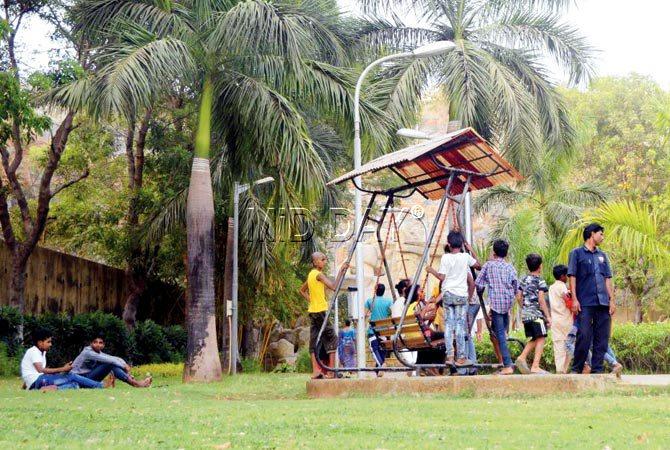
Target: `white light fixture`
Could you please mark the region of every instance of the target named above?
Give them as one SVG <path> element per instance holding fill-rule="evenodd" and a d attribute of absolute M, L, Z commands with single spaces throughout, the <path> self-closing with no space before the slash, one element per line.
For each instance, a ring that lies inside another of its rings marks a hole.
<path fill-rule="evenodd" d="M 423 131 L 406 128 L 402 128 L 396 131 L 396 135 L 406 138 L 412 139 L 416 139 L 429 140 L 435 137 Z"/>
<path fill-rule="evenodd" d="M 455 48 L 457 46 L 451 41 L 437 41 L 425 45 L 420 47 L 416 49 L 411 52 L 414 57 L 426 57 L 435 56 L 440 54 L 445 53 Z"/>

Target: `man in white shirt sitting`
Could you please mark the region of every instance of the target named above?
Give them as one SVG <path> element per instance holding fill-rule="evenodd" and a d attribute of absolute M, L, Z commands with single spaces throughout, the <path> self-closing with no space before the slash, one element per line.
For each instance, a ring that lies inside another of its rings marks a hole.
<path fill-rule="evenodd" d="M 37 329 L 32 333 L 33 339 L 35 345 L 27 350 L 21 362 L 21 374 L 27 390 L 41 390 L 46 391 L 68 389 L 75 389 L 79 388 L 76 375 L 69 374 L 73 364 L 68 363 L 61 367 L 55 368 L 47 368 L 46 353 L 52 346 L 52 333 L 47 330 L 41 329 Z M 97 387 L 103 387 L 100 382 Z"/>

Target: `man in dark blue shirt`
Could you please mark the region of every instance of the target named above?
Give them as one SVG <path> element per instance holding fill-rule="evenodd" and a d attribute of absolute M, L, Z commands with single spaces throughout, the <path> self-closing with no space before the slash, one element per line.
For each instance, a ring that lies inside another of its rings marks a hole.
<path fill-rule="evenodd" d="M 570 287 L 573 297 L 573 312 L 577 313 L 576 322 L 578 330 L 572 369 L 572 373 L 582 373 L 592 343 L 593 344 L 592 367 L 592 373 L 602 373 L 604 355 L 607 350 L 610 332 L 611 318 L 615 311 L 616 307 L 613 295 L 612 274 L 607 254 L 598 249 L 604 238 L 604 228 L 595 222 L 585 227 L 583 234 L 584 245 L 571 251 L 568 266 L 568 275 L 570 282 Z"/>

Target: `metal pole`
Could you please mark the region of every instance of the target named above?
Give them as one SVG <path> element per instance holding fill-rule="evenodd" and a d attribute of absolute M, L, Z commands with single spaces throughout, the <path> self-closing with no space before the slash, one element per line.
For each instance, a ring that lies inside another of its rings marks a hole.
<path fill-rule="evenodd" d="M 465 192 L 464 204 L 465 226 L 465 235 L 466 241 L 473 246 L 472 214 L 471 195 L 470 191 Z"/>
<path fill-rule="evenodd" d="M 366 362 L 366 334 L 364 306 L 365 296 L 364 283 L 365 285 L 364 270 L 363 253 L 362 249 L 356 249 L 356 280 L 359 314 L 357 318 L 357 325 L 356 329 L 357 341 L 357 363 L 359 368 L 365 367 Z M 368 73 L 376 66 L 386 61 L 399 58 L 411 57 L 413 53 L 398 53 L 400 54 L 391 55 L 378 59 L 365 68 L 359 77 L 356 85 L 354 99 L 354 169 L 358 170 L 361 166 L 360 110 L 360 93 L 363 81 Z M 360 190 L 356 188 L 354 200 L 355 224 L 355 229 L 358 230 L 362 222 L 362 195 Z M 360 175 L 353 179 L 356 186 L 362 187 L 362 181 Z"/>
<path fill-rule="evenodd" d="M 233 187 L 234 191 L 233 246 L 233 257 L 232 296 L 232 321 L 230 341 L 232 366 L 231 375 L 236 374 L 238 355 L 238 245 L 239 223 L 239 183 L 235 182 Z"/>

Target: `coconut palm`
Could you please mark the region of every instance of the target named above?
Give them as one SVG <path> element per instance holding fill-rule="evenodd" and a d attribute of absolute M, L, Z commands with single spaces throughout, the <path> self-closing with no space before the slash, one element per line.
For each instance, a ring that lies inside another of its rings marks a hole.
<path fill-rule="evenodd" d="M 567 149 L 572 139 L 572 132 L 563 102 L 549 76 L 546 61 L 551 58 L 566 71 L 573 82 L 583 81 L 590 73 L 591 48 L 574 28 L 561 22 L 561 13 L 569 2 L 565 0 L 421 0 L 414 2 L 402 1 L 362 0 L 363 8 L 369 12 L 396 7 L 412 9 L 424 26 L 417 27 L 405 26 L 394 13 L 392 20 L 377 19 L 371 23 L 363 34 L 362 45 L 406 50 L 427 41 L 448 40 L 456 43 L 456 50 L 444 56 L 427 62 L 416 60 L 408 67 L 406 77 L 415 80 L 431 79 L 441 85 L 450 102 L 450 116 L 476 129 L 486 138 L 498 145 L 511 162 L 524 173 L 530 173 L 535 167 L 541 148 Z"/>
<path fill-rule="evenodd" d="M 573 184 L 568 174 L 571 158 L 566 156 L 559 157 L 553 152 L 545 151 L 540 158 L 540 162 L 535 171 L 517 186 L 501 185 L 490 188 L 478 194 L 473 201 L 474 208 L 480 213 L 492 213 L 496 221 L 492 233 L 493 237 L 507 239 L 510 243 L 511 255 L 517 269 L 525 271 L 525 256 L 532 252 L 540 253 L 544 257 L 546 274 L 551 274 L 551 268 L 558 258 L 563 237 L 581 217 L 586 208 L 598 207 L 607 197 L 607 191 L 601 186 L 594 183 Z"/>
<path fill-rule="evenodd" d="M 653 290 L 659 287 L 670 274 L 670 238 L 662 232 L 662 225 L 670 222 L 670 218 L 640 202 L 628 201 L 617 201 L 604 204 L 596 209 L 586 211 L 580 219 L 566 235 L 562 244 L 561 255 L 562 261 L 567 261 L 570 250 L 583 245 L 582 231 L 587 224 L 597 222 L 605 228 L 606 238 L 602 246 L 609 254 L 613 261 L 615 268 L 614 272 L 620 284 L 631 293 L 633 300 L 635 324 L 643 320 L 645 303 Z"/>

